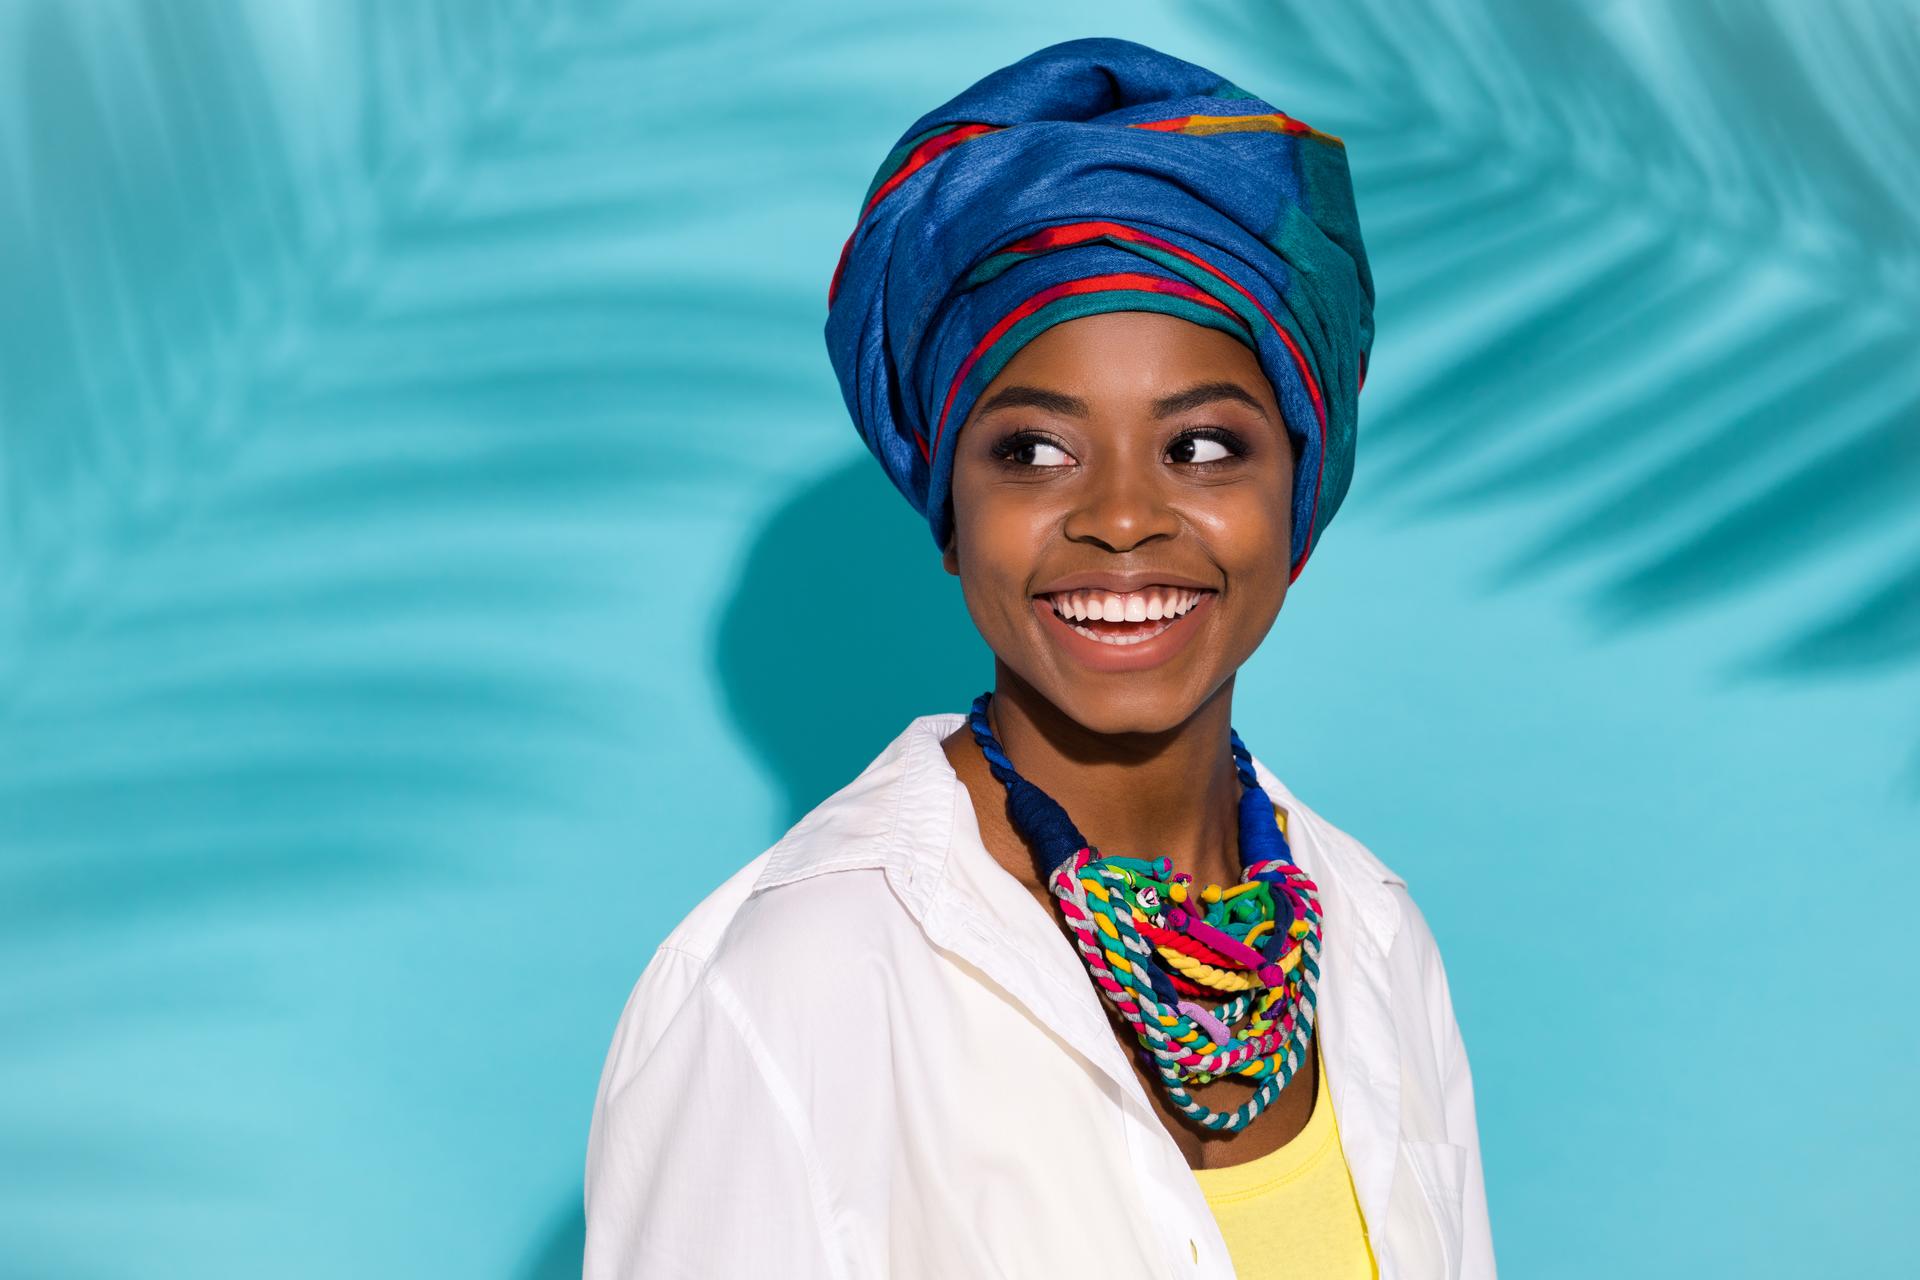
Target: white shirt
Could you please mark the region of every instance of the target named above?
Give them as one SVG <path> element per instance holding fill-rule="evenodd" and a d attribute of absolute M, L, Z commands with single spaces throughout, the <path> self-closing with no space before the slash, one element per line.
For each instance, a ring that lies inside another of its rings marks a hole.
<path fill-rule="evenodd" d="M 585 1179 L 587 1280 L 741 1277 L 799 1280 L 1076 1277 L 1228 1280 L 1235 1274 L 1219 1228 L 1186 1161 L 1145 1095 L 1078 954 L 1053 917 L 983 846 L 970 798 L 939 745 L 966 717 L 953 713 L 918 717 L 858 776 L 710 894 L 661 942 L 624 1007 L 600 1081 L 589 1138 Z M 1469 1070 L 1435 941 L 1402 882 L 1354 839 L 1309 810 L 1256 759 L 1256 778 L 1287 817 L 1290 848 L 1322 892 L 1324 932 L 1317 1033 L 1346 1157 L 1383 1280 L 1495 1277 Z"/>

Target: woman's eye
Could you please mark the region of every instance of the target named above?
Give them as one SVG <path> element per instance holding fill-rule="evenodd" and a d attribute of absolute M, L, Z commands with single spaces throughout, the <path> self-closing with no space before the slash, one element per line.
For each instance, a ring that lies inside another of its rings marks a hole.
<path fill-rule="evenodd" d="M 1010 437 L 995 447 L 994 452 L 999 457 L 1020 466 L 1053 467 L 1072 465 L 1073 459 L 1058 445 L 1040 436 L 1025 434 Z"/>
<path fill-rule="evenodd" d="M 1199 464 L 1221 461 L 1238 456 L 1238 451 L 1224 439 L 1211 433 L 1181 436 L 1168 449 L 1174 461 L 1182 463 Z"/>

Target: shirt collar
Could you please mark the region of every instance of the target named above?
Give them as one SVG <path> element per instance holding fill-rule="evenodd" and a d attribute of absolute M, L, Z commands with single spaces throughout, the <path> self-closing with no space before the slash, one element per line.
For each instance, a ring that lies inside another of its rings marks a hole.
<path fill-rule="evenodd" d="M 963 713 L 939 713 L 917 717 L 851 782 L 817 806 L 777 842 L 754 886 L 756 890 L 830 871 L 882 867 L 911 913 L 922 922 L 936 896 L 957 891 L 975 900 L 968 905 L 992 913 L 979 894 L 979 875 L 953 876 L 951 859 L 964 857 L 971 872 L 984 861 L 1012 884 L 1018 883 L 984 850 L 975 823 L 956 821 L 956 805 L 970 802 L 940 743 L 967 720 Z M 1286 810 L 1289 843 L 1300 866 L 1316 879 L 1332 876 L 1381 953 L 1386 952 L 1399 923 L 1398 905 L 1387 885 L 1405 883 L 1354 839 L 1325 822 L 1254 756 L 1254 775 L 1278 807 Z"/>

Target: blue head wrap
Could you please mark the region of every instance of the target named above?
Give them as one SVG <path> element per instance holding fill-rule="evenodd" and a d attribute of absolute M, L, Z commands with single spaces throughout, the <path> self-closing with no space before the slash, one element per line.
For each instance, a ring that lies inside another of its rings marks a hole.
<path fill-rule="evenodd" d="M 826 343 L 854 423 L 868 446 L 944 547 L 952 529 L 950 484 L 955 437 L 979 394 L 1020 347 L 1052 324 L 1098 312 L 1151 309 L 1224 330 L 1253 349 L 1273 386 L 1296 452 L 1292 581 L 1347 492 L 1352 472 L 1357 400 L 1373 335 L 1373 291 L 1343 145 L 1195 65 L 1123 39 L 1092 38 L 1054 44 L 988 76 L 912 124 L 878 169 L 830 287 Z"/>

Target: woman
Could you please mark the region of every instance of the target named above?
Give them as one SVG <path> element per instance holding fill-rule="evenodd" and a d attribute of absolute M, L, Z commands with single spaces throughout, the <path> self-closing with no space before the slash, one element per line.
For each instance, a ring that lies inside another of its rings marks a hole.
<path fill-rule="evenodd" d="M 1200 68 L 1127 41 L 1067 41 L 994 73 L 912 126 L 879 170 L 833 278 L 826 338 L 857 427 L 893 481 L 924 515 L 995 661 L 994 686 L 968 713 L 917 717 L 864 771 L 702 902 L 659 947 L 626 1005 L 599 1087 L 586 1172 L 588 1277 L 1493 1276 L 1470 1072 L 1434 940 L 1400 878 L 1293 795 L 1232 731 L 1234 674 L 1262 640 L 1348 486 L 1359 388 L 1372 335 L 1372 289 L 1341 145 Z"/>

